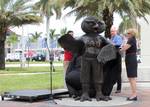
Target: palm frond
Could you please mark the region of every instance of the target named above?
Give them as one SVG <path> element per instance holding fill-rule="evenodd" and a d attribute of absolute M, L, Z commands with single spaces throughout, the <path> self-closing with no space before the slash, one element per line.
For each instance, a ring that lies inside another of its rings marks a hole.
<path fill-rule="evenodd" d="M 67 28 L 65 27 L 60 30 L 60 34 L 63 35 L 67 33 Z"/>

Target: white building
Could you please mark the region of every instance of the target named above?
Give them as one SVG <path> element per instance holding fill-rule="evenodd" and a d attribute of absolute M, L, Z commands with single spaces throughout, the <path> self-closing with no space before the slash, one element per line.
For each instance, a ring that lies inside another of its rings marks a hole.
<path fill-rule="evenodd" d="M 148 65 L 149 67 L 150 63 L 150 16 L 146 16 L 146 17 L 148 21 L 148 23 L 143 19 L 142 18 L 139 22 L 141 26 L 141 56 L 142 62 L 144 65 Z"/>

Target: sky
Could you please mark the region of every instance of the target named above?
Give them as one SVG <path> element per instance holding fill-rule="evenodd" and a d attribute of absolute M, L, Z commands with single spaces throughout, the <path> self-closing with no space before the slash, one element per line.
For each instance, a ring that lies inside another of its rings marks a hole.
<path fill-rule="evenodd" d="M 67 9 L 63 11 L 62 18 L 58 20 L 56 20 L 56 16 L 55 15 L 50 18 L 50 24 L 49 22 L 50 28 L 51 29 L 56 29 L 56 34 L 59 34 L 61 29 L 67 27 L 67 30 L 72 30 L 74 31 L 74 35 L 78 37 L 78 36 L 82 36 L 84 33 L 81 29 L 81 23 L 83 19 L 79 20 L 76 23 L 75 20 L 75 16 L 73 15 L 65 17 L 64 17 L 66 14 L 67 13 L 71 10 L 69 9 Z M 46 34 L 46 24 L 45 17 L 43 21 L 43 22 L 39 24 L 33 25 L 24 25 L 23 27 L 19 27 L 11 28 L 11 30 L 17 33 L 17 34 L 27 36 L 32 33 L 38 32 L 42 32 L 42 34 L 43 38 Z M 119 25 L 121 21 L 121 18 L 118 16 L 120 15 L 114 14 L 114 26 L 118 28 Z"/>

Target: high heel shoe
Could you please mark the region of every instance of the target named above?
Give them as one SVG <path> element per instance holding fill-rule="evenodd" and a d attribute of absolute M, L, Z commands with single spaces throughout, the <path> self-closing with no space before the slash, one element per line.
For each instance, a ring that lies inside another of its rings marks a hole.
<path fill-rule="evenodd" d="M 128 96 L 127 101 L 137 101 L 137 96 L 132 98 L 130 96 L 129 98 Z"/>
<path fill-rule="evenodd" d="M 121 90 L 118 90 L 114 93 L 121 93 Z"/>

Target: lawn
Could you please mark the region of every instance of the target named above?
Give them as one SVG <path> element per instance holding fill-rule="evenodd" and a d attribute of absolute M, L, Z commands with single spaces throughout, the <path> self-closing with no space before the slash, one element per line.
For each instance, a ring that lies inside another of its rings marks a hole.
<path fill-rule="evenodd" d="M 21 68 L 16 68 L 12 67 L 14 68 L 6 68 L 6 70 L 2 71 L 0 71 L 0 94 L 4 92 L 11 91 L 19 90 L 32 89 L 50 89 L 50 72 L 49 67 L 38 67 L 38 70 L 37 67 Z M 56 71 L 52 73 L 53 79 L 53 89 L 58 88 L 64 87 L 63 86 L 63 68 L 61 67 L 55 67 Z M 35 72 L 36 74 L 30 75 L 18 75 L 18 73 L 31 73 Z M 46 72 L 42 74 L 37 74 L 39 72 Z"/>
<path fill-rule="evenodd" d="M 0 70 L 0 74 L 7 74 L 10 73 L 8 74 L 17 73 L 27 73 L 40 72 L 50 72 L 50 67 L 46 66 L 48 67 L 41 67 L 43 66 L 39 67 L 40 66 L 36 67 L 27 67 L 23 68 L 19 67 L 6 67 L 5 70 Z M 63 67 L 61 66 L 59 67 L 55 67 L 57 73 L 58 72 L 59 72 L 63 70 Z"/>

